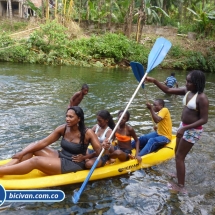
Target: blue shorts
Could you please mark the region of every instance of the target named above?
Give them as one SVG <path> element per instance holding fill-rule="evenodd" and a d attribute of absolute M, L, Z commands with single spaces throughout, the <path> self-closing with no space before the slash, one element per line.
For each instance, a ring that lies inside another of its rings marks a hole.
<path fill-rule="evenodd" d="M 129 157 L 129 153 L 131 156 L 132 152 L 133 151 L 126 149 L 122 149 L 117 146 L 114 146 L 114 152 L 116 150 L 120 150 L 124 152 L 125 154 L 126 152 L 126 161 L 130 159 Z"/>
<path fill-rule="evenodd" d="M 104 166 L 106 163 L 108 159 L 109 161 L 109 156 L 107 155 L 101 155 L 103 156 L 99 159 L 102 161 L 102 165 L 100 166 Z M 87 149 L 89 154 L 91 154 L 95 152 L 93 149 Z"/>

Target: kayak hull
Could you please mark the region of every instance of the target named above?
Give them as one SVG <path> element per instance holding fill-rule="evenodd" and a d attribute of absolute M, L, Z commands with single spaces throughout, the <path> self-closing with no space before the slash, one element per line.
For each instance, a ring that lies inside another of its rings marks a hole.
<path fill-rule="evenodd" d="M 0 183 L 6 190 L 25 189 L 30 189 L 45 188 L 49 187 L 65 185 L 79 183 L 83 182 L 87 176 L 90 170 L 84 170 L 76 172 L 69 173 L 56 175 L 47 175 L 38 170 L 34 170 L 29 173 L 24 175 L 6 175 L 0 178 Z M 111 164 L 95 169 L 90 179 L 90 181 L 102 179 L 117 176 L 138 170 L 138 169 L 151 167 L 152 166 L 157 165 L 174 157 L 174 151 L 176 143 L 176 138 L 174 134 L 172 137 L 172 141 L 164 147 L 156 152 L 151 153 L 144 156 L 142 156 L 142 163 L 139 164 L 136 159 L 130 160 L 124 162 L 120 162 L 117 158 L 115 163 Z M 6 164 L 9 160 L 0 160 L 0 165 Z M 133 154 L 136 152 L 133 150 Z"/>

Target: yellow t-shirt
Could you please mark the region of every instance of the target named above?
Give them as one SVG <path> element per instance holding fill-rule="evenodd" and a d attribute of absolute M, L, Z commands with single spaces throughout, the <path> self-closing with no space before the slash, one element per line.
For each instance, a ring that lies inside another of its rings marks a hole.
<path fill-rule="evenodd" d="M 164 107 L 165 108 L 163 108 L 158 112 L 158 116 L 162 118 L 162 119 L 157 125 L 157 133 L 160 135 L 164 136 L 170 140 L 171 140 L 172 134 L 172 124 L 171 117 L 170 113 L 168 109 Z"/>

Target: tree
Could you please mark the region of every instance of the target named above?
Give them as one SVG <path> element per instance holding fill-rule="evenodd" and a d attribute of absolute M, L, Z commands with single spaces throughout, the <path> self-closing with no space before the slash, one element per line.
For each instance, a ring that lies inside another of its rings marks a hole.
<path fill-rule="evenodd" d="M 129 39 L 131 32 L 133 18 L 134 4 L 134 0 L 131 0 L 131 2 L 129 6 L 128 11 L 125 17 L 124 28 L 124 33 Z"/>
<path fill-rule="evenodd" d="M 12 9 L 12 5 L 11 0 L 8 0 L 7 2 L 8 6 L 7 11 L 9 8 L 9 16 L 12 23 L 12 16 L 13 18 Z M 8 14 L 8 11 L 7 12 Z"/>
<path fill-rule="evenodd" d="M 213 6 L 209 4 L 205 4 L 203 8 L 203 2 L 201 2 L 196 5 L 193 5 L 194 10 L 190 8 L 187 8 L 187 10 L 191 12 L 194 16 L 194 19 L 192 19 L 196 22 L 197 26 L 197 29 L 199 33 L 204 33 L 205 35 L 206 36 L 210 34 L 214 29 L 211 27 L 214 25 L 215 17 L 215 13 L 214 6 Z"/>
<path fill-rule="evenodd" d="M 141 4 L 140 5 L 138 15 L 139 13 L 138 18 L 137 25 L 136 40 L 138 42 L 139 42 L 142 35 L 142 31 L 144 23 L 146 25 L 147 16 L 145 12 L 145 0 L 142 0 Z"/>

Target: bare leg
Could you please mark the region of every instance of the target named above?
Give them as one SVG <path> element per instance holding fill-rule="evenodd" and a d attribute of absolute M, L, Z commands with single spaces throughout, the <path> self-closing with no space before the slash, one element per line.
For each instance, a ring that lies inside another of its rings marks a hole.
<path fill-rule="evenodd" d="M 35 156 L 33 157 L 20 163 L 9 166 L 7 166 L 0 168 L 0 175 L 17 175 L 26 174 L 33 170 L 33 169 L 37 169 L 47 174 L 51 175 L 56 174 L 60 174 L 61 172 L 61 163 L 60 158 L 54 157 L 49 157 Z"/>
<path fill-rule="evenodd" d="M 176 154 L 180 140 L 182 139 L 177 137 L 176 140 L 175 155 L 176 155 Z"/>
<path fill-rule="evenodd" d="M 110 158 L 115 158 L 113 159 L 117 158 L 121 161 L 126 161 L 128 159 L 128 155 L 122 151 L 120 150 L 115 150 L 114 152 L 110 154 Z"/>
<path fill-rule="evenodd" d="M 85 164 L 85 167 L 88 169 L 90 169 L 93 165 L 95 162 L 97 158 L 97 157 L 89 159 L 88 159 Z M 98 163 L 96 168 L 101 167 L 102 163 L 101 158 Z"/>
<path fill-rule="evenodd" d="M 175 151 L 175 155 L 176 155 L 179 143 L 181 139 L 182 138 L 176 138 L 176 142 Z M 169 176 L 173 178 L 177 178 L 177 174 L 175 173 L 168 173 Z"/>
<path fill-rule="evenodd" d="M 39 151 L 37 151 L 33 153 L 29 153 L 24 156 L 23 157 L 21 160 L 15 159 L 10 160 L 9 162 L 1 166 L 0 167 L 2 167 L 14 165 L 29 159 L 33 157 L 33 155 L 37 156 L 50 157 L 58 157 L 58 152 L 55 150 L 51 148 L 47 147 Z"/>
<path fill-rule="evenodd" d="M 187 155 L 191 148 L 192 148 L 193 144 L 186 141 L 182 138 L 181 138 L 177 149 L 176 156 L 176 167 L 178 182 L 179 186 L 183 187 L 185 183 L 185 163 L 184 163 L 186 155 Z"/>

